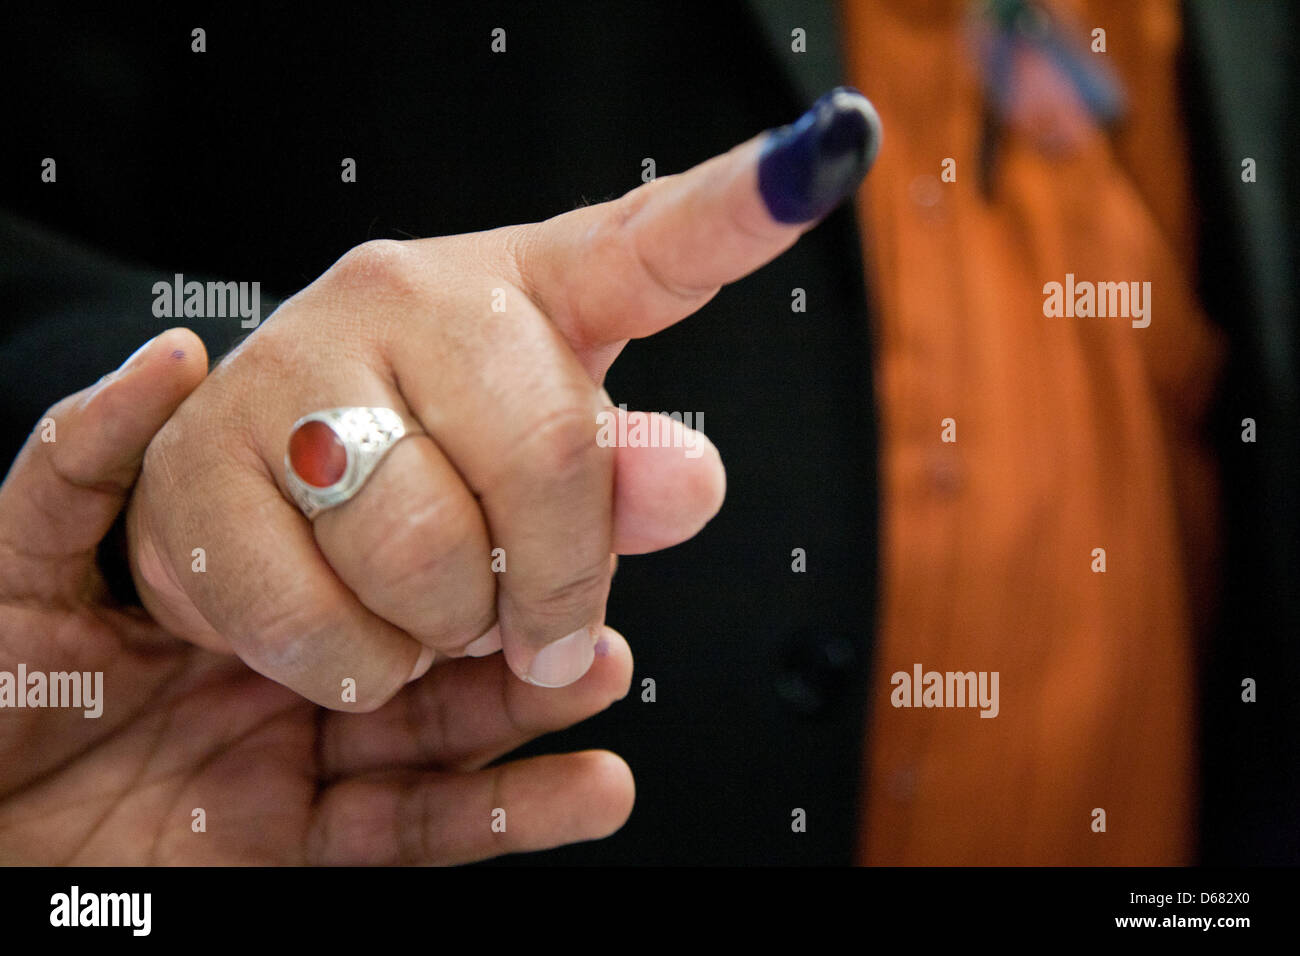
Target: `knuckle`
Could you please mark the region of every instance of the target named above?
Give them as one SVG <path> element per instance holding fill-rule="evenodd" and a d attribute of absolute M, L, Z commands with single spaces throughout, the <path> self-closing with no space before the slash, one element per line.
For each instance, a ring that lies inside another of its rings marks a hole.
<path fill-rule="evenodd" d="M 308 659 L 307 651 L 318 635 L 327 634 L 329 622 L 317 603 L 304 600 L 297 594 L 275 595 L 267 594 L 253 600 L 243 626 L 227 636 L 245 660 L 277 678 L 303 672 Z"/>
<path fill-rule="evenodd" d="M 423 577 L 426 572 L 436 570 L 449 554 L 456 552 L 471 539 L 473 531 L 467 508 L 456 495 L 434 492 L 424 501 L 423 506 L 403 511 L 386 510 L 380 513 L 375 521 L 367 525 L 365 541 L 361 543 L 363 571 L 399 584 Z"/>
<path fill-rule="evenodd" d="M 456 718 L 454 704 L 449 695 L 440 692 L 430 683 L 422 681 L 400 699 L 405 703 L 402 712 L 404 728 L 419 749 L 420 761 L 430 767 L 440 767 L 445 759 L 445 755 L 455 752 L 458 742 L 455 738 Z"/>
<path fill-rule="evenodd" d="M 612 203 L 608 214 L 593 223 L 585 237 L 587 253 L 604 267 L 630 278 L 627 288 L 641 291 L 635 300 L 641 309 L 652 309 L 658 297 L 665 297 L 684 314 L 699 307 L 717 292 L 717 287 L 689 285 L 676 280 L 665 264 L 673 265 L 674 250 L 661 248 L 655 235 L 641 227 L 644 220 L 642 212 L 673 184 L 675 176 L 664 176 L 638 187 Z M 579 299 L 578 305 L 586 315 L 608 310 L 612 304 L 603 300 L 590 302 Z M 625 310 L 629 304 L 625 301 L 619 304 Z"/>
<path fill-rule="evenodd" d="M 660 192 L 666 190 L 679 179 L 680 174 L 666 174 L 655 178 L 631 190 L 612 202 L 611 224 L 617 227 L 625 226 L 636 214 Z"/>
<path fill-rule="evenodd" d="M 81 418 L 88 421 L 91 427 L 101 427 L 105 424 L 129 419 L 134 411 L 135 398 L 119 387 L 115 387 L 117 379 L 111 379 L 90 394 L 81 409 Z"/>
<path fill-rule="evenodd" d="M 386 607 L 424 608 L 435 597 L 445 598 L 418 615 L 422 620 L 421 635 L 437 638 L 440 643 L 472 640 L 488 628 L 474 629 L 491 619 L 493 609 L 491 580 L 486 559 L 477 557 L 487 551 L 481 518 L 469 495 L 442 494 L 432 497 L 424 506 L 409 512 L 391 513 L 370 525 L 364 541 L 360 542 L 360 577 L 372 587 L 377 599 Z"/>
<path fill-rule="evenodd" d="M 433 821 L 440 819 L 439 808 L 430 805 L 433 789 L 413 775 L 399 783 L 394 814 L 393 836 L 397 849 L 397 862 L 407 864 L 437 862 L 437 842 L 432 836 Z"/>
<path fill-rule="evenodd" d="M 588 469 L 600 466 L 608 451 L 597 444 L 598 423 L 594 406 L 589 402 L 580 401 L 575 398 L 553 406 L 541 415 L 519 443 L 519 454 L 528 473 L 545 480 L 562 482 Z"/>
<path fill-rule="evenodd" d="M 507 274 L 520 286 L 528 286 L 528 277 L 536 273 L 537 268 L 534 264 L 542 234 L 537 223 L 527 223 L 502 228 L 498 232 L 500 241 L 499 250 L 507 270 Z"/>
<path fill-rule="evenodd" d="M 402 689 L 403 681 L 391 669 L 374 668 L 375 661 L 365 659 L 355 640 L 355 634 L 339 628 L 339 608 L 302 592 L 283 595 L 265 595 L 255 601 L 247 620 L 228 636 L 232 646 L 244 662 L 258 672 L 295 689 L 326 707 L 356 713 L 370 713 L 383 706 Z M 357 697 L 355 702 L 341 703 L 339 678 L 346 676 L 356 679 Z"/>
<path fill-rule="evenodd" d="M 364 288 L 371 292 L 378 290 L 399 294 L 411 291 L 416 286 L 417 276 L 414 252 L 408 244 L 397 240 L 379 239 L 365 242 L 349 250 L 331 268 L 328 274 L 331 280 L 347 287 Z"/>
<path fill-rule="evenodd" d="M 611 581 L 607 554 L 594 564 L 585 565 L 562 580 L 539 582 L 535 587 L 532 594 L 520 595 L 526 600 L 530 614 L 535 618 L 569 621 L 580 618 L 587 619 L 593 616 L 592 609 L 604 603 Z"/>
<path fill-rule="evenodd" d="M 167 495 L 167 509 L 181 513 L 198 510 L 203 494 L 221 488 L 236 475 L 264 473 L 251 423 L 250 413 L 225 399 L 224 388 L 208 389 L 180 408 L 153 437 L 146 448 L 141 465 L 141 480 L 147 480 Z"/>
<path fill-rule="evenodd" d="M 719 290 L 717 286 L 703 286 L 686 284 L 675 280 L 657 259 L 655 253 L 648 251 L 645 242 L 638 236 L 632 240 L 632 251 L 638 272 L 650 286 L 689 312 L 701 306 Z"/>
<path fill-rule="evenodd" d="M 41 417 L 65 422 L 63 436 L 48 446 L 48 466 L 55 476 L 65 484 L 76 488 L 126 495 L 135 479 L 135 468 L 128 464 L 117 465 L 110 473 L 105 473 L 104 463 L 94 449 L 98 443 L 96 433 L 111 428 L 113 423 L 130 417 L 134 410 L 131 403 L 121 391 L 103 386 L 81 402 L 74 415 L 59 415 L 58 404 Z"/>

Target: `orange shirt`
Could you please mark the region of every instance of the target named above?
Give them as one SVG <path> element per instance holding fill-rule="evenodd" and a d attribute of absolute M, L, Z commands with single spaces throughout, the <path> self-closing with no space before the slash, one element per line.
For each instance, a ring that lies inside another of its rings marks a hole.
<path fill-rule="evenodd" d="M 1004 132 L 992 198 L 979 191 L 976 159 L 983 99 L 978 62 L 967 43 L 967 4 L 950 0 L 848 0 L 843 10 L 850 79 L 874 101 L 884 121 L 884 146 L 859 198 L 875 307 L 883 479 L 881 613 L 870 689 L 860 861 L 885 864 L 1173 864 L 1190 862 L 1194 846 L 1196 724 L 1193 634 L 1213 557 L 1216 488 L 1199 429 L 1223 348 L 1194 298 L 1188 164 L 1174 86 L 1179 29 L 1176 0 L 1105 0 L 1052 5 L 1081 25 L 1085 43 L 1093 26 L 1106 29 L 1109 60 L 1129 91 L 1129 115 L 1114 138 L 1089 125 L 1072 148 L 1053 155 L 1025 127 Z M 974 708 L 895 708 L 891 674 L 926 670 L 999 672 L 999 713 L 984 720 Z M 1045 317 L 1044 284 L 1065 281 L 1069 272 L 1080 282 L 1150 282 L 1150 326 L 1136 329 L 1127 318 Z M 944 159 L 956 159 L 956 182 L 940 181 Z M 942 420 L 955 420 L 956 442 L 942 442 Z M 1098 547 L 1105 550 L 1105 573 L 1094 572 Z"/>

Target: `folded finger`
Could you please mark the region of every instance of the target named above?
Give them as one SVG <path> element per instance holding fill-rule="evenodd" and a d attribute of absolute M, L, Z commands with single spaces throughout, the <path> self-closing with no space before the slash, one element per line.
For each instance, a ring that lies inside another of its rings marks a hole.
<path fill-rule="evenodd" d="M 320 796 L 306 840 L 305 855 L 309 865 L 456 865 L 510 853 L 535 851 L 608 836 L 627 821 L 634 798 L 634 782 L 625 761 L 608 751 L 586 751 L 577 753 L 530 758 L 470 773 L 428 773 L 406 772 L 350 778 L 328 787 Z"/>
<path fill-rule="evenodd" d="M 583 677 L 560 694 L 516 680 L 499 654 L 479 660 L 467 658 L 442 662 L 380 710 L 367 714 L 328 714 L 321 725 L 321 774 L 327 778 L 400 767 L 453 770 L 477 769 L 541 735 L 566 728 L 600 712 L 627 694 L 632 676 L 632 656 L 624 637 L 606 626 L 597 644 L 594 664 Z"/>

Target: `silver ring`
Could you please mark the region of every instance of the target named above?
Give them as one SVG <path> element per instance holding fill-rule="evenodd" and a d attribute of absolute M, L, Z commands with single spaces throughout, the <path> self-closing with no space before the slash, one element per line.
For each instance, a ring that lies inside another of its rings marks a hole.
<path fill-rule="evenodd" d="M 418 428 L 407 428 L 400 415 L 391 409 L 380 407 L 339 407 L 314 412 L 299 419 L 292 427 L 285 454 L 286 481 L 292 498 L 308 519 L 349 500 L 358 492 L 380 461 L 396 443 L 409 434 L 422 434 Z"/>

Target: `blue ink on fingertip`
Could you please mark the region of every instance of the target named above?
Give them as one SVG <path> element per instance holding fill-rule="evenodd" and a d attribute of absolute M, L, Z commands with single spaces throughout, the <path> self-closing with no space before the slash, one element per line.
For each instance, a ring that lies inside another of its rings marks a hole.
<path fill-rule="evenodd" d="M 881 122 L 872 104 L 858 91 L 849 87 L 837 87 L 818 99 L 808 111 L 792 124 L 772 131 L 761 149 L 758 172 L 759 190 L 770 214 L 776 221 L 792 224 L 813 221 L 823 216 L 855 189 L 874 161 L 879 150 L 882 136 Z"/>

